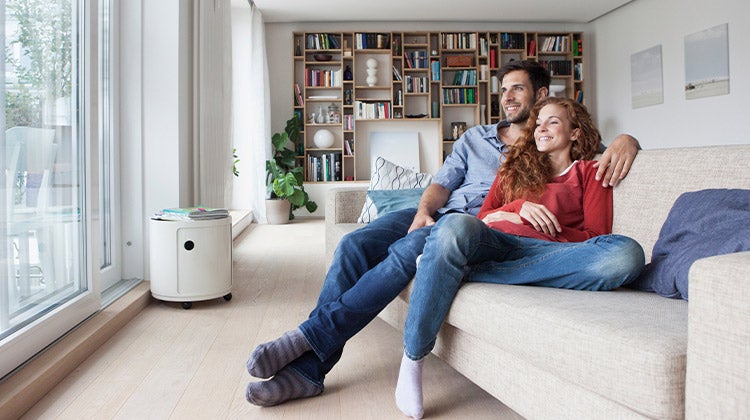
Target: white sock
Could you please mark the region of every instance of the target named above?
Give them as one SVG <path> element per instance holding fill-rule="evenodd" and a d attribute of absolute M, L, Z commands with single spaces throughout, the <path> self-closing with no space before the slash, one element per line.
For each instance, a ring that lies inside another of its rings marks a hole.
<path fill-rule="evenodd" d="M 395 394 L 396 402 L 399 409 L 407 416 L 417 419 L 421 419 L 424 413 L 423 406 L 422 381 L 422 371 L 424 359 L 416 360 L 409 359 L 405 353 L 402 358 Z"/>

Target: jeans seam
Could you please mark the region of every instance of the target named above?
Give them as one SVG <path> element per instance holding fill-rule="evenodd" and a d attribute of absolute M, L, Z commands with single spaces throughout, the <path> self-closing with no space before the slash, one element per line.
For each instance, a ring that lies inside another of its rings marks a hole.
<path fill-rule="evenodd" d="M 305 380 L 318 388 L 322 391 L 324 390 L 324 384 L 313 379 L 309 377 L 302 371 L 295 366 L 291 364 L 287 366 L 294 371 L 301 377 Z"/>
<path fill-rule="evenodd" d="M 307 342 L 318 359 L 322 362 L 326 361 L 327 356 L 320 350 L 318 345 L 311 338 L 308 334 L 303 323 L 298 328 L 303 335 Z"/>

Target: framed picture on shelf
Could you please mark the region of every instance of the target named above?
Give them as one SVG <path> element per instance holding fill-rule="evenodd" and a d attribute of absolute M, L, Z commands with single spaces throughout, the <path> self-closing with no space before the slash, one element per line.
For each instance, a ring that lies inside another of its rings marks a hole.
<path fill-rule="evenodd" d="M 456 140 L 461 137 L 464 133 L 466 129 L 466 122 L 453 122 L 452 121 L 451 126 L 452 140 Z"/>

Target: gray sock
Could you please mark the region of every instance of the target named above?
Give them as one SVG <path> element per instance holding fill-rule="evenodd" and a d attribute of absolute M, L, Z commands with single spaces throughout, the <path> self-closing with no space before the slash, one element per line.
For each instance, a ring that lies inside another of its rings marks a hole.
<path fill-rule="evenodd" d="M 281 404 L 290 400 L 315 396 L 321 393 L 322 389 L 313 384 L 302 377 L 290 368 L 286 368 L 279 371 L 271 380 L 260 382 L 252 382 L 248 384 L 246 391 L 246 397 L 247 401 L 254 405 L 267 407 Z"/>
<path fill-rule="evenodd" d="M 246 364 L 247 370 L 253 376 L 259 378 L 269 378 L 289 363 L 301 356 L 303 353 L 312 350 L 304 336 L 298 328 L 285 333 L 280 337 L 275 340 L 259 345 L 251 354 Z"/>

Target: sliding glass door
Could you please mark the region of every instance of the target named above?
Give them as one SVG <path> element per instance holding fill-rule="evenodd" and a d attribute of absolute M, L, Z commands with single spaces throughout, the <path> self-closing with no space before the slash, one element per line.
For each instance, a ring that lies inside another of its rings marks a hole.
<path fill-rule="evenodd" d="M 0 183 L 3 189 L 0 199 L 0 276 L 0 378 L 98 309 L 99 295 L 94 278 L 100 266 L 88 252 L 99 227 L 87 222 L 91 220 L 91 182 L 96 154 L 90 148 L 96 114 L 89 109 L 96 83 L 92 76 L 92 31 L 96 26 L 96 3 L 80 0 L 0 0 L 0 19 L 4 44 L 0 87 L 4 99 L 0 116 L 0 149 L 3 155 Z"/>

